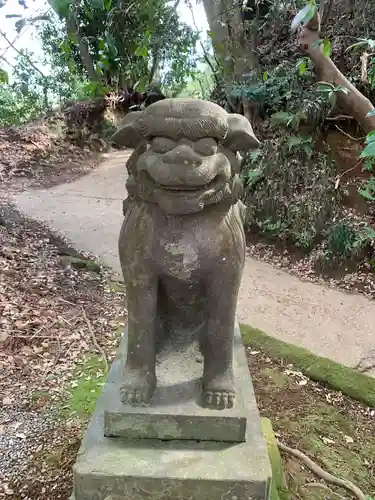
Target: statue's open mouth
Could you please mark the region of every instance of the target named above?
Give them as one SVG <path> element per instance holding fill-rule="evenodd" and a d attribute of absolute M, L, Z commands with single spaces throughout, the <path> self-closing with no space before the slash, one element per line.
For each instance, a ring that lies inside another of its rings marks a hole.
<path fill-rule="evenodd" d="M 193 175 L 184 182 L 179 183 L 180 179 L 177 176 L 171 184 L 166 184 L 156 181 L 146 170 L 142 170 L 139 174 L 139 184 L 141 188 L 139 193 L 141 198 L 146 201 L 157 203 L 165 213 L 176 215 L 192 214 L 203 210 L 205 206 L 219 203 L 231 197 L 230 180 L 230 175 L 224 170 L 217 172 L 210 182 L 202 183 L 198 182 L 203 180 L 198 177 L 195 184 Z M 182 181 L 184 180 L 182 175 Z"/>
<path fill-rule="evenodd" d="M 156 184 L 164 191 L 165 191 L 177 194 L 182 192 L 191 193 L 197 193 L 206 192 L 206 191 L 221 187 L 221 185 L 227 181 L 227 180 L 223 174 L 217 174 L 211 181 L 205 184 L 197 186 L 184 184 L 176 185 L 168 185 Z"/>

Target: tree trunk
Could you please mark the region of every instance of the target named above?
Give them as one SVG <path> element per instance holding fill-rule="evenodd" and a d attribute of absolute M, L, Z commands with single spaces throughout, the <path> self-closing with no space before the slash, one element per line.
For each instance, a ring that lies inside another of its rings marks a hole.
<path fill-rule="evenodd" d="M 304 27 L 300 31 L 298 39 L 298 45 L 306 54 L 310 56 L 314 64 L 317 78 L 322 81 L 333 84 L 335 86 L 342 86 L 347 88 L 349 92 L 337 92 L 337 96 L 340 103 L 345 109 L 347 113 L 353 116 L 366 133 L 368 133 L 375 129 L 375 116 L 367 116 L 369 112 L 374 111 L 374 106 L 354 85 L 350 83 L 338 69 L 330 58 L 323 55 L 322 50 L 322 46 L 318 44 L 320 27 L 320 22 L 319 13 L 316 12 L 315 17 Z"/>
<path fill-rule="evenodd" d="M 156 50 L 153 55 L 151 69 L 150 68 L 149 82 L 148 80 L 149 85 L 150 85 L 154 82 L 156 73 L 158 72 L 160 59 L 159 58 L 159 51 L 160 49 Z"/>
<path fill-rule="evenodd" d="M 249 51 L 245 33 L 243 21 L 241 15 L 240 3 L 236 0 L 203 0 L 203 4 L 210 29 L 212 41 L 215 53 L 217 57 L 223 66 L 225 75 L 227 80 L 242 80 L 247 77 L 245 75 L 257 66 L 257 59 L 253 50 Z"/>
<path fill-rule="evenodd" d="M 72 8 L 66 20 L 67 31 L 70 36 L 77 40 L 79 52 L 82 63 L 86 70 L 88 75 L 89 79 L 94 82 L 98 82 L 100 79 L 98 74 L 95 70 L 93 62 L 89 52 L 89 47 L 86 41 L 81 37 L 77 20 L 76 16 Z"/>

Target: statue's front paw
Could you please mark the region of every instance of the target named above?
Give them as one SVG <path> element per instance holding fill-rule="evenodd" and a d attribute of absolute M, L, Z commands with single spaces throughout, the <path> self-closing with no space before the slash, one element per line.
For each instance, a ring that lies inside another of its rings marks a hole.
<path fill-rule="evenodd" d="M 233 408 L 235 403 L 235 392 L 233 380 L 232 370 L 228 370 L 223 373 L 217 373 L 213 375 L 206 372 L 203 378 L 203 403 L 205 407 L 212 409 L 216 409 L 220 410 Z"/>
<path fill-rule="evenodd" d="M 234 407 L 235 399 L 235 391 L 215 391 L 205 390 L 203 396 L 204 406 L 211 409 L 216 409 L 221 410 L 226 409 L 230 409 Z"/>
<path fill-rule="evenodd" d="M 124 377 L 124 382 L 120 389 L 120 396 L 123 404 L 140 405 L 149 404 L 156 388 L 156 378 L 153 374 L 132 370 L 125 370 Z"/>

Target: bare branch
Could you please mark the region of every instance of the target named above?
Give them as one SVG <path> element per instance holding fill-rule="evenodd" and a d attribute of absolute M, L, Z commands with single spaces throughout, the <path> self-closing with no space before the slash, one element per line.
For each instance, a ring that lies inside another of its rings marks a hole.
<path fill-rule="evenodd" d="M 347 92 L 337 92 L 337 97 L 341 104 L 356 120 L 366 133 L 375 129 L 375 117 L 368 113 L 374 111 L 374 107 L 368 98 L 359 91 L 339 70 L 330 57 L 326 57 L 323 53 L 321 44 L 319 43 L 320 39 L 320 20 L 319 13 L 316 11 L 314 16 L 309 23 L 300 30 L 297 42 L 299 46 L 313 61 L 318 79 L 332 84 L 336 86 L 346 87 Z"/>
<path fill-rule="evenodd" d="M 219 85 L 220 87 L 220 82 L 218 77 L 215 71 L 215 69 L 203 44 L 201 40 L 202 39 L 199 39 L 203 55 L 203 57 L 210 68 L 215 79 L 218 86 Z M 190 1 L 186 0 L 186 3 L 191 13 L 194 26 L 197 31 L 199 31 L 195 17 L 193 8 Z"/>
<path fill-rule="evenodd" d="M 15 47 L 14 43 L 9 40 L 6 34 L 1 31 L 0 30 L 0 35 L 2 36 L 12 49 L 16 51 L 19 55 L 25 58 L 32 68 L 40 74 L 43 79 L 45 79 L 45 76 L 42 72 L 33 62 L 27 54 L 21 51 Z"/>

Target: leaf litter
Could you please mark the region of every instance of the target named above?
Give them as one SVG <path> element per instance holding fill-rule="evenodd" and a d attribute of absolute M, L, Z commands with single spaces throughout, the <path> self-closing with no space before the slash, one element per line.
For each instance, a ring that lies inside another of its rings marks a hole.
<path fill-rule="evenodd" d="M 71 470 L 78 446 L 83 423 L 75 419 L 63 417 L 59 407 L 77 364 L 93 353 L 110 360 L 114 357 L 118 341 L 117 329 L 123 324 L 126 313 L 123 293 L 110 291 L 109 285 L 110 271 L 102 266 L 99 273 L 70 267 L 62 257 L 69 255 L 93 261 L 93 256 L 73 250 L 65 240 L 55 235 L 42 225 L 24 217 L 9 204 L 1 203 L 0 208 L 0 448 L 0 497 L 15 500 L 66 500 L 70 497 L 72 476 Z"/>
<path fill-rule="evenodd" d="M 91 170 L 99 164 L 99 151 L 88 141 L 84 148 L 70 141 L 65 132 L 63 117 L 61 113 L 56 112 L 52 115 L 18 126 L 5 127 L 0 129 L 0 181 L 3 189 L 23 189 L 33 187 L 46 187 L 78 178 Z"/>

